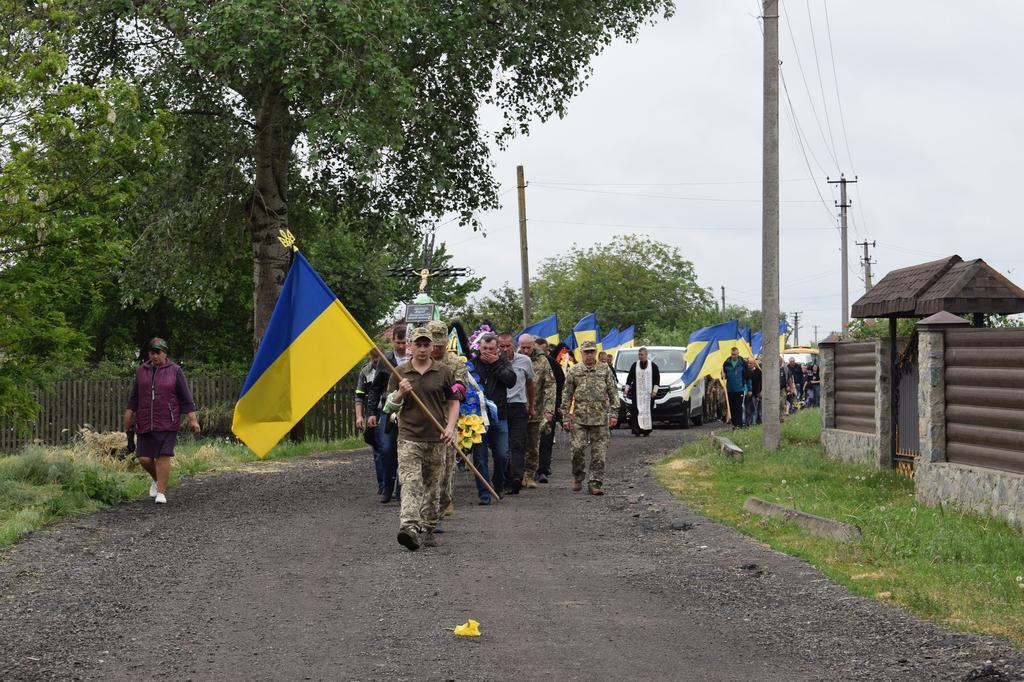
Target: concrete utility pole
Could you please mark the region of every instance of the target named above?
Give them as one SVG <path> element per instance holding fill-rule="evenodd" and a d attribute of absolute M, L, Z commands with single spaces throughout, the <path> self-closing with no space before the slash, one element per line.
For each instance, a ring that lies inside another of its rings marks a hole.
<path fill-rule="evenodd" d="M 849 181 L 841 174 L 840 180 L 835 181 L 827 180 L 829 184 L 839 184 L 841 191 L 841 201 L 836 204 L 841 210 L 841 238 L 842 294 L 842 337 L 846 338 L 848 334 L 849 322 L 849 293 L 848 236 L 848 209 L 851 205 L 847 197 L 847 184 L 854 183 L 858 181 Z"/>
<path fill-rule="evenodd" d="M 762 184 L 762 331 L 764 342 L 762 356 L 763 388 L 763 445 L 767 451 L 776 451 L 780 443 L 781 424 L 780 417 L 780 358 L 774 341 L 778 337 L 779 321 L 779 89 L 778 0 L 763 0 L 763 161 Z"/>
<path fill-rule="evenodd" d="M 802 311 L 792 313 L 793 317 L 793 347 L 800 347 L 799 339 L 800 321 L 800 316 L 802 315 Z"/>
<path fill-rule="evenodd" d="M 726 308 L 725 292 L 725 288 L 723 285 L 721 288 L 721 307 L 722 313 L 724 316 Z"/>
<path fill-rule="evenodd" d="M 531 305 L 529 279 L 529 266 L 525 191 L 526 186 L 523 165 L 517 165 L 517 174 L 518 204 L 521 258 L 522 287 L 523 309 L 523 327 L 529 326 L 531 317 L 530 311 Z"/>
<path fill-rule="evenodd" d="M 868 242 L 865 238 L 865 242 L 856 242 L 856 245 L 864 247 L 864 255 L 862 261 L 864 267 L 865 277 L 865 293 L 870 292 L 873 286 L 872 277 L 872 273 L 871 266 L 876 263 L 871 260 L 868 249 L 869 247 L 876 248 L 876 241 Z"/>
<path fill-rule="evenodd" d="M 818 344 L 818 325 L 813 325 L 814 333 L 814 343 L 816 347 Z"/>

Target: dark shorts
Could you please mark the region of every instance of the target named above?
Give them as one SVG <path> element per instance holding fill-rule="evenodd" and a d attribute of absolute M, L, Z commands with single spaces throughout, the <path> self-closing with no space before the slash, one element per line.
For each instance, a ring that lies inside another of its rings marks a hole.
<path fill-rule="evenodd" d="M 173 456 L 176 443 L 177 432 L 165 431 L 154 431 L 136 435 L 136 457 L 142 457 Z"/>

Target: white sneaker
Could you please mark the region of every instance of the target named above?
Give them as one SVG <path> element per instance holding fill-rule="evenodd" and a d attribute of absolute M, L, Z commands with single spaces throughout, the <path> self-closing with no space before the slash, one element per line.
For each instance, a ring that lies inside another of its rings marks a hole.
<path fill-rule="evenodd" d="M 162 493 L 156 493 L 155 498 L 155 503 L 160 504 L 166 504 L 167 502 L 166 496 Z"/>
<path fill-rule="evenodd" d="M 158 493 L 158 490 L 156 481 L 152 481 L 149 491 L 149 497 L 152 498 L 156 497 Z"/>

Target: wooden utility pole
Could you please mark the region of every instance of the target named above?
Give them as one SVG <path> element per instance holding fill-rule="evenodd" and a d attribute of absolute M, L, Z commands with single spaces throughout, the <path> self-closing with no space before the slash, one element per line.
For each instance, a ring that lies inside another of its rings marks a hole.
<path fill-rule="evenodd" d="M 865 242 L 856 242 L 856 245 L 864 247 L 864 255 L 862 261 L 864 267 L 865 277 L 865 293 L 870 292 L 873 286 L 871 265 L 876 264 L 871 260 L 868 249 L 869 247 L 876 248 L 876 241 L 868 242 L 865 238 Z"/>
<path fill-rule="evenodd" d="M 723 285 L 721 288 L 721 308 L 723 316 L 724 316 L 726 309 L 725 292 L 725 288 Z"/>
<path fill-rule="evenodd" d="M 518 205 L 520 240 L 523 308 L 523 327 L 529 326 L 531 317 L 530 310 L 531 306 L 529 276 L 529 266 L 525 190 L 526 186 L 523 165 L 517 165 L 517 174 Z"/>
<path fill-rule="evenodd" d="M 780 443 L 780 357 L 776 347 L 779 325 L 779 89 L 778 0 L 763 0 L 763 160 L 762 183 L 762 332 L 764 341 L 762 355 L 763 385 L 763 443 L 766 450 L 776 452 Z"/>
<path fill-rule="evenodd" d="M 818 344 L 818 325 L 813 325 L 814 333 L 814 343 L 816 347 Z"/>
<path fill-rule="evenodd" d="M 848 209 L 851 205 L 847 196 L 847 184 L 854 183 L 858 181 L 849 181 L 841 174 L 840 180 L 835 181 L 827 180 L 829 184 L 839 184 L 841 192 L 840 202 L 836 204 L 841 210 L 841 265 L 842 275 L 841 279 L 842 285 L 842 337 L 847 338 L 849 331 L 849 269 L 848 246 Z"/>
<path fill-rule="evenodd" d="M 800 316 L 802 315 L 802 311 L 792 313 L 793 317 L 793 346 L 798 347 L 800 346 L 799 340 L 800 320 Z"/>

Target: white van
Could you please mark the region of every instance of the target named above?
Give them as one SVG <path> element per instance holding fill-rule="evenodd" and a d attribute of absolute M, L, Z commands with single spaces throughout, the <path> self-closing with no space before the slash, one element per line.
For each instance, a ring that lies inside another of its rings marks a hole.
<path fill-rule="evenodd" d="M 662 346 L 646 346 L 649 359 L 659 367 L 660 381 L 654 405 L 653 416 L 654 421 L 676 423 L 687 429 L 691 424 L 699 425 L 703 423 L 704 380 L 700 381 L 691 392 L 688 400 L 684 400 L 682 378 L 686 365 L 684 358 L 686 347 Z M 637 360 L 639 347 L 618 350 L 615 356 L 614 367 L 620 392 L 619 425 L 628 424 L 628 412 L 632 402 L 631 397 L 625 396 L 626 381 L 630 367 Z"/>

